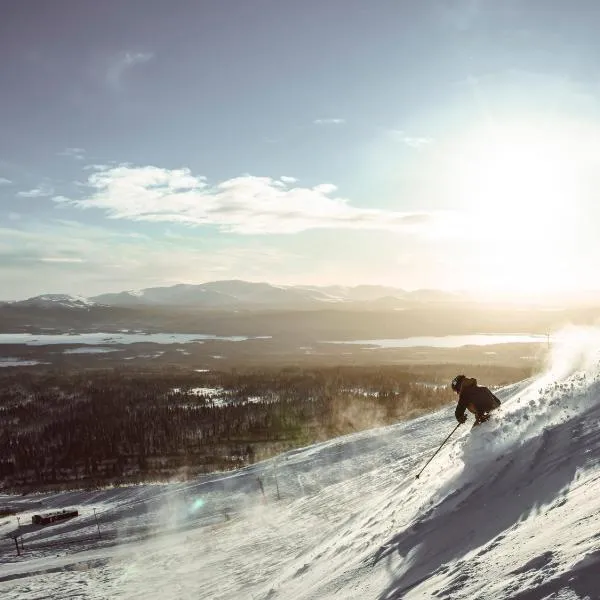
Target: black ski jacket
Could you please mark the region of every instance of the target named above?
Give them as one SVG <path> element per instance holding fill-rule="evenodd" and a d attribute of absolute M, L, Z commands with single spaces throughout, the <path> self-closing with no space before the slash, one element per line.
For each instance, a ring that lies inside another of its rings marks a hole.
<path fill-rule="evenodd" d="M 475 414 L 477 419 L 502 405 L 500 401 L 487 387 L 477 385 L 477 380 L 473 378 L 465 378 L 461 385 L 459 393 L 459 400 L 455 412 L 456 419 L 460 422 L 464 421 L 465 412 L 467 409 L 471 412 Z"/>

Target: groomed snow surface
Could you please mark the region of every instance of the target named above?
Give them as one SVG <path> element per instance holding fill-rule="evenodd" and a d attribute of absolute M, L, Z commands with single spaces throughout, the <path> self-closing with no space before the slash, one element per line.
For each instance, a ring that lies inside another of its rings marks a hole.
<path fill-rule="evenodd" d="M 183 484 L 146 485 L 97 491 L 0 497 L 0 507 L 22 507 L 22 525 L 38 512 L 74 507 L 80 510 L 80 517 L 25 535 L 23 556 L 17 557 L 13 540 L 3 539 L 0 548 L 0 595 L 4 600 L 53 598 L 210 599 L 449 599 L 600 599 L 600 333 L 578 329 L 564 336 L 545 375 L 499 391 L 503 404 L 497 416 L 477 429 L 462 426 L 416 481 L 415 475 L 455 425 L 451 407 L 409 422 L 350 435 L 296 451 L 233 473 L 214 475 Z M 0 518 L 0 536 L 15 529 L 15 517 Z M 100 540 L 94 519 L 94 507 L 100 524 Z"/>

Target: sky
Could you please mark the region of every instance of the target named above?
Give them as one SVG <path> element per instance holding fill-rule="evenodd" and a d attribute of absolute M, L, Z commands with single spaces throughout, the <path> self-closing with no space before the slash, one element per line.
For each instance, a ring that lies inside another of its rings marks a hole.
<path fill-rule="evenodd" d="M 528 297 L 595 289 L 600 258 L 598 185 L 600 154 L 600 92 L 597 62 L 600 44 L 595 27 L 600 11 L 596 0 L 406 0 L 304 0 L 157 1 L 28 0 L 0 5 L 0 236 L 0 300 L 15 300 L 44 293 L 95 294 L 161 285 L 237 279 L 286 285 L 381 284 L 407 289 L 430 288 L 470 291 L 491 297 Z"/>

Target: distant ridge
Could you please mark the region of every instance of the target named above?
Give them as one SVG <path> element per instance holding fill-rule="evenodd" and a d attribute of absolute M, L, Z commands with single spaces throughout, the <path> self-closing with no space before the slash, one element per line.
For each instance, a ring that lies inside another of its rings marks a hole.
<path fill-rule="evenodd" d="M 12 305 L 18 305 L 26 307 L 46 309 L 54 308 L 87 309 L 98 305 L 95 301 L 81 296 L 77 296 L 62 294 L 46 294 L 37 296 L 21 301 L 6 303 Z"/>
<path fill-rule="evenodd" d="M 398 308 L 414 303 L 441 303 L 462 301 L 466 299 L 463 295 L 436 290 L 425 290 L 407 291 L 400 288 L 374 285 L 342 286 L 286 286 L 236 280 L 225 280 L 196 284 L 180 284 L 101 294 L 88 298 L 63 294 L 44 294 L 25 300 L 5 303 L 14 306 L 37 308 L 88 309 L 94 307 L 172 307 L 218 309 L 300 309 L 321 308 L 345 305 L 349 306 Z"/>
<path fill-rule="evenodd" d="M 279 308 L 284 309 L 297 308 L 324 307 L 328 305 L 358 303 L 384 303 L 388 305 L 399 305 L 408 302 L 446 302 L 464 299 L 460 295 L 434 290 L 422 290 L 408 292 L 400 288 L 371 285 L 361 285 L 353 287 L 341 286 L 284 286 L 235 280 L 223 280 L 194 285 L 190 284 L 181 284 L 165 287 L 153 287 L 135 291 L 126 291 L 114 294 L 104 294 L 92 297 L 91 301 L 101 304 L 113 306 L 156 306 L 156 305 L 216 308 Z"/>

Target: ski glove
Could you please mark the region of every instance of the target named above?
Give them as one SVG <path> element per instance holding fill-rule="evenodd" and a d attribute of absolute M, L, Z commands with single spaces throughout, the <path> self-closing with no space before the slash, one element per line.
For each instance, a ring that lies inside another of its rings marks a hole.
<path fill-rule="evenodd" d="M 464 424 L 466 422 L 467 418 L 467 416 L 465 415 L 460 416 L 462 417 L 457 417 L 459 424 Z"/>

